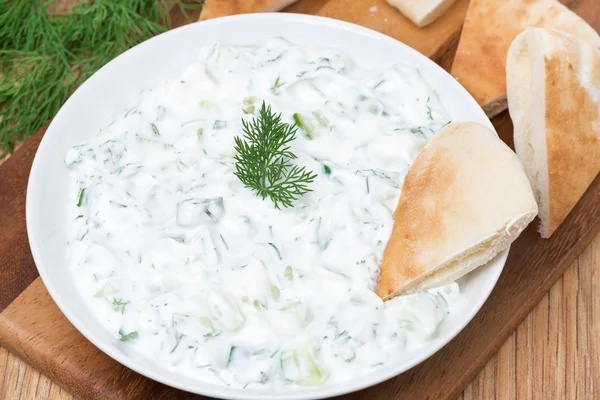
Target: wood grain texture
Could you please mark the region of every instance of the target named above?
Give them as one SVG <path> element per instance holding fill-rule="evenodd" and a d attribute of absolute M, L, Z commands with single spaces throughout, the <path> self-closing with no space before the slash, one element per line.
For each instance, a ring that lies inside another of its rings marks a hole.
<path fill-rule="evenodd" d="M 203 6 L 199 19 L 200 21 L 230 15 L 260 12 L 278 11 L 294 3 L 297 0 L 206 0 Z"/>
<path fill-rule="evenodd" d="M 579 398 L 588 399 L 598 398 L 600 375 L 597 350 L 600 343 L 600 258 L 600 234 L 595 239 L 569 268 L 512 334 L 495 355 L 458 398 L 458 400 L 503 399 L 525 400 L 535 398 L 532 387 L 541 387 L 542 391 L 535 394 L 538 399 L 575 399 L 578 392 Z M 74 397 L 37 370 L 0 347 L 0 399 L 13 400 L 70 400 Z M 578 332 L 587 331 L 588 352 L 578 346 Z M 536 319 L 543 319 L 548 318 L 548 324 L 538 324 Z M 544 365 L 534 373 L 533 365 Z M 575 369 L 575 365 L 582 365 L 586 368 Z M 588 397 L 583 396 L 587 389 Z"/>
<path fill-rule="evenodd" d="M 326 4 L 328 0 L 300 0 L 282 10 L 284 12 L 294 13 L 311 14 L 316 14 L 320 8 Z"/>
<path fill-rule="evenodd" d="M 469 326 L 452 342 L 429 360 L 405 374 L 376 387 L 346 396 L 341 399 L 384 399 L 401 397 L 405 399 L 455 399 L 474 376 L 478 377 L 465 391 L 463 398 L 507 398 L 499 396 L 515 394 L 521 398 L 546 398 L 545 385 L 565 388 L 568 398 L 592 396 L 597 395 L 598 351 L 597 341 L 599 304 L 591 295 L 597 286 L 598 272 L 591 273 L 583 286 L 577 276 L 582 275 L 578 268 L 573 280 L 562 282 L 562 292 L 542 303 L 525 322 L 526 330 L 520 325 L 515 334 L 514 330 L 539 299 L 549 296 L 547 291 L 600 228 L 600 179 L 597 178 L 575 210 L 551 240 L 541 241 L 532 227 L 515 243 L 503 274 L 491 297 Z M 96 349 L 74 329 L 56 307 L 38 279 L 0 314 L 0 343 L 29 361 L 80 398 L 91 399 L 132 399 L 142 398 L 173 399 L 202 398 L 171 389 L 143 377 L 121 366 Z M 15 179 L 2 177 L 12 159 L 20 160 L 20 169 L 29 171 L 32 156 L 42 133 L 38 133 L 33 141 L 29 142 L 0 168 L 0 178 L 12 184 L 0 185 L 0 200 L 7 201 L 24 195 L 28 173 L 17 172 Z M 3 368 L 14 372 L 5 375 L 0 391 L 7 399 L 19 392 L 19 398 L 32 394 L 35 379 L 41 382 L 42 377 L 16 361 L 13 356 L 7 357 Z M 13 251 L 10 266 L 15 259 L 22 271 L 6 282 L 19 284 L 19 276 L 36 276 L 27 245 L 22 245 L 15 239 L 5 245 L 4 235 L 0 235 L 0 254 L 5 255 L 4 250 Z M 0 210 L 1 224 L 10 227 L 24 226 L 23 203 L 6 212 Z M 505 113 L 493 122 L 501 136 L 509 144 L 512 139 L 512 124 Z M 304 0 L 289 8 L 298 12 L 311 12 L 320 2 Z M 564 386 L 547 376 L 545 371 L 552 371 L 553 365 L 565 372 L 558 379 L 564 379 Z M 547 310 L 558 303 L 565 310 L 560 319 Z M 0 295 L 14 295 L 18 290 L 2 288 Z M 551 354 L 558 342 L 565 343 L 564 350 Z M 537 339 L 552 328 L 552 339 Z M 24 234 L 15 228 L 4 230 L 0 233 Z M 527 381 L 529 376 L 543 376 L 541 381 Z M 580 310 L 579 306 L 589 304 L 592 311 Z M 564 321 L 577 327 L 574 331 L 564 325 Z M 443 60 L 451 59 L 450 52 L 446 51 Z M 592 262 L 598 262 L 598 256 L 591 255 Z M 583 301 L 585 292 L 592 300 Z M 25 386 L 25 376 L 32 382 Z M 502 386 L 502 395 L 496 391 Z M 499 348 L 498 354 L 488 363 Z"/>
<path fill-rule="evenodd" d="M 31 166 L 31 162 L 41 139 L 42 135 L 35 135 L 17 152 L 5 161 L 2 165 L 0 175 L 0 236 L 0 287 L 0 312 L 38 276 L 29 248 L 25 224 L 25 206 L 26 184 Z"/>
<path fill-rule="evenodd" d="M 388 4 L 386 0 L 357 1 L 353 0 L 301 0 L 283 10 L 289 12 L 312 14 L 343 20 L 376 30 L 394 38 L 414 48 L 423 54 L 435 60 L 442 58 L 447 52 L 456 46 L 468 4 L 468 0 L 459 0 L 438 20 L 425 28 L 419 28 L 395 8 Z M 228 15 L 260 11 L 269 3 L 284 4 L 275 0 L 231 1 L 224 0 L 208 0 L 205 5 L 200 18 L 202 20 Z"/>
<path fill-rule="evenodd" d="M 598 235 L 543 298 L 473 381 L 468 386 L 458 400 L 491 399 L 600 399 L 600 367 L 597 350 L 600 343 L 600 262 L 600 235 Z"/>
<path fill-rule="evenodd" d="M 353 0 L 330 0 L 317 11 L 317 15 L 339 19 L 379 31 L 404 43 L 436 61 L 450 49 L 454 48 L 457 43 L 468 5 L 468 0 L 459 0 L 442 16 L 438 20 L 424 28 L 420 28 L 415 25 L 398 10 L 390 5 L 384 0 L 357 1 Z"/>

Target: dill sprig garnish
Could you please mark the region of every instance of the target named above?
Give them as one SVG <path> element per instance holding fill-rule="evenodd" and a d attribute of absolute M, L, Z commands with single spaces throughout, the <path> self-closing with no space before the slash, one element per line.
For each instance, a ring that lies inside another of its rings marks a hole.
<path fill-rule="evenodd" d="M 55 15 L 48 12 L 52 1 L 36 0 L 17 1 L 9 0 L 0 0 L 0 159 L 13 150 L 16 142 L 25 139 L 33 134 L 55 115 L 69 95 L 86 79 L 110 60 L 131 47 L 157 34 L 164 32 L 170 27 L 169 5 L 174 3 L 180 7 L 182 14 L 187 15 L 186 9 L 202 6 L 202 0 L 171 1 L 167 0 L 82 0 L 63 14 Z"/>
<path fill-rule="evenodd" d="M 243 139 L 235 136 L 236 164 L 236 169 L 234 173 L 246 187 L 253 189 L 263 200 L 268 197 L 273 201 L 275 207 L 279 210 L 280 206 L 291 207 L 294 200 L 310 191 L 308 184 L 312 183 L 317 175 L 290 162 L 298 157 L 291 152 L 289 144 L 296 138 L 297 126 L 281 122 L 281 114 L 275 114 L 263 101 L 258 117 L 249 122 L 242 120 L 244 134 Z"/>

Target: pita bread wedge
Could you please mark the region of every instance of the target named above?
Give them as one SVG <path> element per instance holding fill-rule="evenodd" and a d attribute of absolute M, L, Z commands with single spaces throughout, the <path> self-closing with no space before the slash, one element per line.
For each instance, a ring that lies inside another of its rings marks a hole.
<path fill-rule="evenodd" d="M 206 0 L 201 10 L 200 21 L 229 15 L 250 13 L 259 12 L 267 12 L 278 11 L 299 0 L 239 0 L 235 1 L 229 0 Z"/>
<path fill-rule="evenodd" d="M 484 109 L 490 118 L 507 109 L 505 71 L 507 53 L 511 42 L 522 31 L 529 26 L 554 28 L 580 37 L 596 47 L 600 47 L 600 37 L 587 23 L 556 0 L 471 0 L 465 21 L 451 73 L 473 96 Z"/>
<path fill-rule="evenodd" d="M 433 22 L 442 15 L 454 4 L 456 0 L 387 0 L 389 4 L 395 7 L 399 10 L 416 25 L 420 27 L 426 26 Z"/>
<path fill-rule="evenodd" d="M 457 279 L 489 261 L 498 253 L 508 247 L 533 219 L 537 213 L 537 207 L 533 193 L 522 165 L 515 153 L 487 128 L 476 123 L 453 123 L 440 130 L 419 154 L 406 175 L 399 202 L 394 214 L 394 227 L 383 256 L 377 293 L 382 299 L 387 300 L 399 295 L 440 286 Z"/>
<path fill-rule="evenodd" d="M 549 238 L 573 208 L 600 170 L 600 52 L 585 42 L 571 35 L 554 30 L 529 28 L 518 36 L 511 45 L 507 60 L 507 80 L 509 111 L 514 124 L 514 140 L 516 150 L 526 169 L 540 209 L 540 232 L 543 238 Z"/>

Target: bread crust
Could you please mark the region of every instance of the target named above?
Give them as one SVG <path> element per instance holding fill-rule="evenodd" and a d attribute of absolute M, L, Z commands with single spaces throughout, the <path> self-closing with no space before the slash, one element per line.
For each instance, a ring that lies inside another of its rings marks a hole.
<path fill-rule="evenodd" d="M 451 73 L 471 94 L 490 118 L 507 109 L 506 92 L 506 58 L 510 44 L 517 35 L 529 26 L 554 28 L 570 33 L 587 41 L 596 47 L 600 47 L 600 36 L 582 19 L 556 0 L 471 0 L 466 17 Z"/>
<path fill-rule="evenodd" d="M 507 75 L 511 118 L 513 116 L 516 151 L 523 161 L 537 196 L 540 208 L 540 234 L 546 238 L 551 236 L 573 208 L 600 170 L 600 52 L 585 42 L 571 35 L 553 29 L 529 28 L 516 38 L 509 53 Z M 531 63 L 532 67 L 528 74 L 518 75 L 515 64 L 525 62 L 536 55 L 541 62 Z M 543 94 L 541 98 L 532 99 L 531 104 L 525 104 L 519 100 L 524 90 Z M 523 49 L 517 54 L 517 48 Z"/>
<path fill-rule="evenodd" d="M 499 252 L 506 248 L 536 215 L 537 207 L 532 191 L 522 166 L 517 157 L 493 132 L 481 125 L 473 123 L 452 123 L 439 131 L 417 157 L 407 173 L 399 202 L 394 214 L 394 227 L 384 253 L 377 292 L 380 297 L 386 300 L 398 295 L 441 285 L 456 279 L 488 261 Z"/>

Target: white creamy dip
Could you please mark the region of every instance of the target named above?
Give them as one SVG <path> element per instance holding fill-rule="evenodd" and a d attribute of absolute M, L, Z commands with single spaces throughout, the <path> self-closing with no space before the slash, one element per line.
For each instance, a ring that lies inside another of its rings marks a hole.
<path fill-rule="evenodd" d="M 237 387 L 302 386 L 344 381 L 401 357 L 434 337 L 445 316 L 455 308 L 460 296 L 457 283 L 384 302 L 374 293 L 383 252 L 392 229 L 394 212 L 407 168 L 434 132 L 449 121 L 435 94 L 415 69 L 397 64 L 369 70 L 356 65 L 348 55 L 337 50 L 298 46 L 281 39 L 272 39 L 253 46 L 216 45 L 203 47 L 197 60 L 181 76 L 142 93 L 138 104 L 117 114 L 115 120 L 87 142 L 70 149 L 65 159 L 72 181 L 68 218 L 70 269 L 90 312 L 115 336 L 115 342 L 139 352 L 164 366 L 199 379 Z M 294 201 L 294 208 L 275 209 L 271 200 L 259 198 L 234 175 L 234 137 L 243 135 L 241 120 L 250 121 L 264 101 L 288 123 L 302 121 L 291 149 L 299 157 L 293 162 L 318 174 L 309 193 Z"/>

